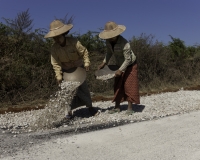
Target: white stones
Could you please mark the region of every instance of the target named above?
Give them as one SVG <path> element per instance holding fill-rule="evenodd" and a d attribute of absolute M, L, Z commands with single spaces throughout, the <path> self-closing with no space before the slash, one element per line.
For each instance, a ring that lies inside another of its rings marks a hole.
<path fill-rule="evenodd" d="M 70 105 L 69 105 L 71 102 L 75 94 L 76 94 L 77 88 L 80 84 L 80 82 L 72 82 L 66 81 L 68 82 L 62 82 L 60 86 L 61 90 L 57 91 L 54 97 L 51 97 L 51 98 L 45 109 L 42 110 L 42 113 L 34 123 L 38 124 L 37 125 L 37 129 L 41 129 L 42 128 L 44 129 L 53 127 L 53 122 L 58 122 L 62 120 L 65 116 L 66 110 L 71 110 Z M 35 129 L 34 125 L 30 125 Z"/>
<path fill-rule="evenodd" d="M 72 127 L 76 127 L 81 128 L 82 126 L 86 126 L 95 125 L 96 123 L 101 124 L 106 126 L 109 123 L 113 123 L 117 125 L 118 123 L 123 122 L 131 123 L 160 118 L 168 116 L 177 114 L 181 114 L 192 111 L 196 110 L 200 110 L 200 91 L 187 91 L 181 90 L 177 92 L 171 92 L 154 95 L 141 97 L 141 104 L 135 107 L 136 109 L 145 108 L 141 111 L 136 112 L 130 116 L 125 115 L 126 109 L 119 113 L 111 114 L 107 112 L 110 107 L 114 107 L 114 103 L 110 101 L 102 102 L 96 102 L 92 105 L 97 106 L 102 109 L 101 113 L 97 116 L 91 117 L 86 118 L 82 116 L 76 117 L 73 120 L 68 126 L 64 123 L 62 127 L 68 128 Z M 59 120 L 65 116 L 65 109 L 68 104 L 70 104 L 70 100 L 74 92 L 69 92 L 67 91 L 62 94 L 62 90 L 55 94 L 57 95 L 51 97 L 51 99 L 44 109 L 35 110 L 23 112 L 15 113 L 7 113 L 0 116 L 0 129 L 3 134 L 9 132 L 14 134 L 12 135 L 17 135 L 19 131 L 27 132 L 38 131 L 43 131 L 49 128 L 53 129 L 52 125 L 53 121 Z M 70 98 L 63 102 L 64 99 L 58 98 L 64 94 L 70 94 Z M 74 110 L 74 113 L 80 109 L 85 108 L 85 105 Z M 120 106 L 127 106 L 127 102 L 123 102 Z M 79 113 L 84 115 L 87 110 L 83 109 L 83 112 Z M 133 109 L 135 106 L 133 104 Z"/>
<path fill-rule="evenodd" d="M 80 85 L 80 82 L 62 82 L 60 86 L 61 90 L 57 91 L 55 95 L 56 96 L 52 95 L 50 100 L 49 101 L 49 102 L 44 109 L 27 111 L 26 112 L 12 113 L 8 113 L 1 115 L 0 116 L 0 128 L 10 130 L 12 133 L 12 130 L 21 129 L 27 130 L 27 132 L 31 132 L 35 130 L 40 130 L 44 129 L 51 128 L 52 124 L 53 121 L 58 120 L 58 121 L 62 119 L 65 115 L 65 110 L 71 110 L 70 106 L 68 105 L 70 104 L 72 99 L 76 92 L 77 87 Z M 13 130 L 13 134 L 15 133 Z"/>
<path fill-rule="evenodd" d="M 96 79 L 103 80 L 107 80 L 115 77 L 115 74 L 109 74 L 101 76 L 96 76 Z"/>

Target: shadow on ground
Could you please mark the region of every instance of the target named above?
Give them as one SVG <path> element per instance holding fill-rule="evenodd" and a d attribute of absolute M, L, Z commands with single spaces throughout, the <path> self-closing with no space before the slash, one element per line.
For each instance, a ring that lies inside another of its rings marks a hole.
<path fill-rule="evenodd" d="M 73 112 L 74 116 L 82 118 L 88 118 L 92 116 L 89 112 L 88 108 L 84 108 L 86 107 L 78 109 Z M 133 105 L 133 111 L 136 112 L 141 112 L 143 111 L 145 107 L 144 105 L 134 104 Z M 106 110 L 110 110 L 114 108 L 114 106 L 109 107 L 108 109 L 104 109 L 97 107 L 93 107 L 97 110 L 100 110 L 102 113 L 108 111 Z M 128 105 L 120 105 L 121 112 L 122 111 L 127 110 Z"/>

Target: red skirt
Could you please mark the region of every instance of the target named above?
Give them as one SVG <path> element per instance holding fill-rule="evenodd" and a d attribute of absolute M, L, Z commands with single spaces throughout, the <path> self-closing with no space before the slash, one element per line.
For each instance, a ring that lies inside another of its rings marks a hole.
<path fill-rule="evenodd" d="M 117 102 L 119 103 L 125 101 L 129 101 L 136 104 L 140 104 L 139 88 L 138 73 L 137 64 L 135 63 L 134 65 L 128 66 L 126 70 L 120 77 L 116 77 L 115 79 L 114 86 L 114 97 L 113 102 Z"/>

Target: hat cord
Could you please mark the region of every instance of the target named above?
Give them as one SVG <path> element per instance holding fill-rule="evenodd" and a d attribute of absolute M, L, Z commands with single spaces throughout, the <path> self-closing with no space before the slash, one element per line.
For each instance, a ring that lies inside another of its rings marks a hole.
<path fill-rule="evenodd" d="M 64 24 L 61 26 L 57 27 L 53 29 L 50 29 L 50 31 L 59 29 L 60 28 L 64 26 Z"/>
<path fill-rule="evenodd" d="M 113 31 L 117 29 L 118 27 L 118 26 L 113 29 L 112 30 Z M 110 30 L 104 30 L 105 32 L 110 31 L 112 31 Z"/>

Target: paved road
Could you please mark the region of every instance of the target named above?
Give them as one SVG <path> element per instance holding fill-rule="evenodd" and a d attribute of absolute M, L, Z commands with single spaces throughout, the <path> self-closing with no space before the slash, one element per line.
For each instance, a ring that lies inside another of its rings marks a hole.
<path fill-rule="evenodd" d="M 135 123 L 108 129 L 86 133 L 70 136 L 63 136 L 51 139 L 46 142 L 34 145 L 26 150 L 18 151 L 14 157 L 4 157 L 3 160 L 17 159 L 44 160 L 48 159 L 51 160 L 99 160 L 132 160 L 200 160 L 200 111 L 188 113 L 183 115 L 171 116 L 157 120 Z"/>

